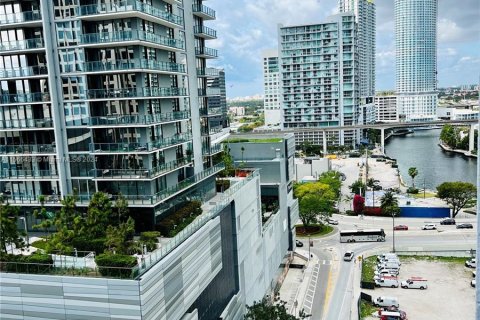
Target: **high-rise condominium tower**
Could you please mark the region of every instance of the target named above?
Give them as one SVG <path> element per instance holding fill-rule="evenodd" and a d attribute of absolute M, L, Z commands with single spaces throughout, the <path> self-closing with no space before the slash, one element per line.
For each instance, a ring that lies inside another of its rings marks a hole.
<path fill-rule="evenodd" d="M 395 0 L 395 29 L 396 51 L 396 91 L 398 96 L 397 104 L 400 120 L 413 121 L 433 120 L 436 116 L 437 96 L 437 0 Z"/>
<path fill-rule="evenodd" d="M 339 12 L 353 12 L 355 15 L 355 20 L 358 25 L 358 51 L 359 57 L 360 97 L 373 97 L 375 94 L 375 83 L 376 79 L 375 70 L 376 34 L 376 10 L 374 0 L 339 0 Z"/>
<path fill-rule="evenodd" d="M 280 79 L 278 50 L 266 50 L 263 54 L 263 63 L 264 85 L 264 107 L 265 125 L 277 125 L 281 123 L 281 113 L 280 90 Z"/>
<path fill-rule="evenodd" d="M 282 103 L 282 125 L 284 129 L 295 128 L 318 128 L 332 126 L 347 126 L 359 124 L 361 115 L 359 90 L 360 82 L 358 71 L 359 57 L 357 50 L 357 26 L 353 13 L 345 13 L 331 16 L 328 21 L 320 24 L 279 27 L 279 55 L 281 66 L 281 74 L 280 79 Z M 359 142 L 358 130 L 351 129 L 340 133 L 330 132 L 327 140 L 341 144 L 355 144 Z M 297 143 L 309 141 L 315 144 L 321 144 L 323 140 L 322 133 L 305 131 L 295 133 Z"/>

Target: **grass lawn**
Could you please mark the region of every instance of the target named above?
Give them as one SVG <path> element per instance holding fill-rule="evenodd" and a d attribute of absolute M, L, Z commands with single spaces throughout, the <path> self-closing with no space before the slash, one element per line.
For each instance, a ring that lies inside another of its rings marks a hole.
<path fill-rule="evenodd" d="M 438 262 L 444 262 L 453 263 L 464 264 L 470 258 L 460 257 L 451 257 L 431 256 L 415 256 L 399 255 L 400 260 L 403 261 L 421 260 L 425 261 Z"/>
<path fill-rule="evenodd" d="M 360 306 L 361 310 L 360 315 L 362 320 L 370 316 L 379 309 L 372 304 L 371 303 L 364 300 L 361 300 Z"/>
<path fill-rule="evenodd" d="M 414 198 L 421 199 L 419 198 L 424 198 L 424 196 L 423 191 L 419 191 L 419 193 L 417 194 L 412 194 L 410 195 Z M 426 192 L 425 194 L 425 198 L 432 198 L 436 197 L 436 193 L 434 193 Z"/>
<path fill-rule="evenodd" d="M 369 282 L 373 282 L 373 280 L 375 269 L 377 262 L 377 258 L 376 256 L 372 256 L 367 258 L 363 259 L 362 266 L 362 281 Z"/>
<path fill-rule="evenodd" d="M 309 233 L 302 232 L 303 230 L 303 225 L 297 225 L 296 228 L 296 233 L 298 238 L 307 238 L 310 234 L 310 237 L 318 237 L 327 235 L 331 233 L 334 229 L 332 226 L 326 225 L 317 225 L 315 226 L 321 228 L 317 231 L 316 231 Z"/>

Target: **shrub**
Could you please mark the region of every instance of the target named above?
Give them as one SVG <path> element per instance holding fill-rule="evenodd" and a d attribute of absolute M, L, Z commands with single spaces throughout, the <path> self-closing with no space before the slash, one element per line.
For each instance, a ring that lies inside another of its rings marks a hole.
<path fill-rule="evenodd" d="M 230 187 L 230 180 L 226 180 L 222 179 L 220 180 L 216 180 L 216 191 L 218 192 L 222 192 L 226 190 Z"/>
<path fill-rule="evenodd" d="M 182 207 L 169 216 L 163 219 L 157 226 L 161 233 L 170 237 L 175 235 L 190 223 L 194 220 L 194 218 L 202 213 L 201 204 L 203 204 L 199 201 L 189 201 Z M 177 226 L 174 228 L 175 224 Z"/>
<path fill-rule="evenodd" d="M 48 241 L 42 240 L 38 240 L 30 244 L 33 247 L 44 250 L 47 250 Z"/>
<path fill-rule="evenodd" d="M 156 231 L 148 231 L 146 232 L 142 232 L 140 236 L 140 241 L 143 245 L 141 246 L 146 245 L 148 251 L 152 251 L 156 249 L 157 249 L 158 237 L 160 236 L 160 232 Z"/>
<path fill-rule="evenodd" d="M 53 261 L 51 255 L 41 254 L 37 254 L 35 253 L 29 256 L 7 254 L 0 257 L 0 261 L 7 263 L 0 263 L 0 270 L 2 271 L 24 273 L 45 273 L 53 267 Z"/>
<path fill-rule="evenodd" d="M 95 261 L 98 267 L 100 274 L 103 276 L 111 277 L 128 278 L 132 277 L 133 273 L 133 269 L 137 264 L 137 260 L 134 256 L 115 254 L 101 254 L 95 257 Z"/>
<path fill-rule="evenodd" d="M 357 214 L 352 210 L 346 210 L 345 213 L 349 216 L 356 216 Z"/>
<path fill-rule="evenodd" d="M 89 238 L 77 237 L 79 238 L 74 238 L 71 243 L 71 246 L 77 249 L 77 251 L 92 251 L 96 253 L 97 255 L 102 253 L 106 250 L 105 243 L 106 239 L 104 238 L 88 239 Z"/>
<path fill-rule="evenodd" d="M 417 194 L 419 193 L 419 189 L 411 187 L 410 186 L 407 190 L 407 193 L 413 194 Z"/>

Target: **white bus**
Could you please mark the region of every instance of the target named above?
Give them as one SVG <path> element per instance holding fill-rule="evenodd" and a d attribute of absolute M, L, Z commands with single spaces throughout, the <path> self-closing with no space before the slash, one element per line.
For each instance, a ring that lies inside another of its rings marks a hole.
<path fill-rule="evenodd" d="M 385 234 L 384 229 L 360 229 L 356 230 L 344 230 L 340 231 L 340 242 L 357 242 L 374 241 L 381 242 L 385 241 Z"/>

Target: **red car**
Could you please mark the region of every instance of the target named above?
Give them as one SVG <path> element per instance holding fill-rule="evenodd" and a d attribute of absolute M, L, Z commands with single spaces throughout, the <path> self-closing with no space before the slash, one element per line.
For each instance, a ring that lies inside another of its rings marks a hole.
<path fill-rule="evenodd" d="M 398 225 L 394 227 L 394 230 L 408 230 L 408 226 L 406 225 Z"/>

